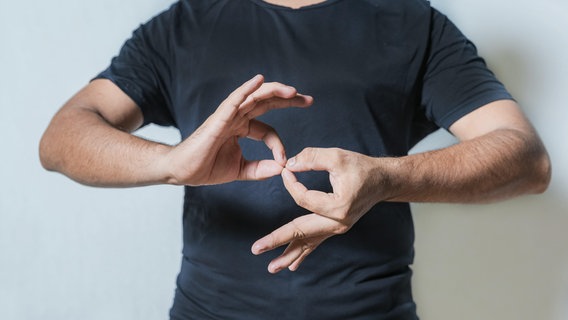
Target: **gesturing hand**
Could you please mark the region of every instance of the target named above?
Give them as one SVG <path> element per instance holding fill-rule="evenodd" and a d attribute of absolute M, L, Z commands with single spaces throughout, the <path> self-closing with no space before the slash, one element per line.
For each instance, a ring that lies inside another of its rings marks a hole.
<path fill-rule="evenodd" d="M 177 184 L 192 185 L 218 184 L 238 180 L 259 180 L 280 174 L 286 161 L 285 151 L 282 142 L 274 129 L 266 124 L 254 119 L 272 109 L 291 107 L 308 107 L 314 100 L 309 96 L 298 94 L 295 88 L 278 83 L 264 83 L 264 79 L 261 75 L 257 75 L 230 94 L 210 117 L 189 137 L 171 150 L 166 158 L 165 165 L 170 174 L 170 183 Z M 262 140 L 272 151 L 274 160 L 257 160 L 251 161 L 244 159 L 238 140 L 241 136 L 257 140 Z"/>
<path fill-rule="evenodd" d="M 382 192 L 384 188 L 383 174 L 380 168 L 381 159 L 368 157 L 361 154 L 340 149 L 325 149 L 307 148 L 293 158 L 288 161 L 282 175 L 285 186 L 298 205 L 314 213 L 301 216 L 286 224 L 254 243 L 251 251 L 257 255 L 274 249 L 283 245 L 288 244 L 283 254 L 272 261 L 268 268 L 269 272 L 276 273 L 286 268 L 295 271 L 306 257 L 320 244 L 329 237 L 347 232 L 368 210 L 386 195 Z M 300 172 L 309 170 L 328 171 L 333 193 L 326 193 L 308 189 L 297 180 L 293 172 Z"/>

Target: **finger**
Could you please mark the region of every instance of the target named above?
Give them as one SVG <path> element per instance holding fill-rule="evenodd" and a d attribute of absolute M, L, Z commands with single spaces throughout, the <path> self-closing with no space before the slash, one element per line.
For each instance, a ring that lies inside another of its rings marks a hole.
<path fill-rule="evenodd" d="M 271 110 L 276 109 L 280 109 L 292 107 L 302 108 L 310 106 L 313 102 L 313 98 L 311 96 L 301 95 L 299 94 L 293 97 L 285 99 L 281 98 L 274 98 L 266 100 L 261 101 L 254 105 L 252 109 L 246 114 L 247 118 L 252 119 L 266 113 Z"/>
<path fill-rule="evenodd" d="M 270 126 L 262 122 L 252 119 L 249 123 L 249 131 L 247 137 L 256 140 L 263 141 L 270 150 L 272 151 L 275 162 L 276 160 L 283 168 L 286 163 L 286 158 L 284 146 L 280 138 L 275 130 Z"/>
<path fill-rule="evenodd" d="M 304 251 L 301 256 L 292 263 L 288 268 L 291 271 L 296 271 L 299 267 L 299 266 L 312 251 L 316 249 L 315 248 L 310 251 Z"/>
<path fill-rule="evenodd" d="M 217 110 L 218 116 L 225 120 L 231 119 L 233 115 L 237 112 L 239 107 L 247 98 L 250 95 L 261 87 L 264 81 L 264 77 L 261 75 L 257 75 L 251 79 L 243 84 L 238 88 L 231 93 L 221 104 Z"/>
<path fill-rule="evenodd" d="M 331 219 L 315 214 L 309 214 L 297 218 L 275 230 L 268 235 L 258 240 L 253 244 L 252 249 L 253 254 L 257 255 L 269 251 L 296 240 L 313 237 L 334 235 L 342 231 L 341 224 Z"/>
<path fill-rule="evenodd" d="M 239 106 L 239 110 L 244 113 L 249 112 L 254 106 L 256 104 L 264 100 L 267 100 L 275 97 L 286 98 L 291 98 L 297 95 L 297 90 L 293 87 L 289 86 L 276 82 L 269 83 L 265 83 L 259 88 L 254 92 L 249 95 L 243 103 Z"/>
<path fill-rule="evenodd" d="M 287 169 L 293 172 L 300 172 L 313 170 L 318 171 L 325 171 L 332 172 L 337 166 L 339 156 L 339 149 L 335 148 L 306 148 L 295 156 L 289 159 L 286 165 Z"/>
<path fill-rule="evenodd" d="M 326 236 L 323 236 L 325 237 L 319 237 L 315 238 L 312 240 L 312 244 L 307 248 L 302 253 L 292 264 L 287 267 L 291 271 L 296 271 L 299 267 L 299 266 L 311 252 L 312 252 L 324 241 L 330 237 Z"/>
<path fill-rule="evenodd" d="M 259 160 L 251 161 L 245 160 L 242 165 L 237 180 L 263 180 L 281 174 L 283 167 L 279 163 L 274 160 Z"/>
<path fill-rule="evenodd" d="M 330 206 L 335 201 L 335 195 L 315 190 L 308 190 L 302 183 L 298 181 L 294 174 L 286 168 L 284 168 L 281 173 L 285 187 L 292 197 L 298 206 L 302 207 L 310 211 L 320 214 L 327 212 Z"/>
<path fill-rule="evenodd" d="M 328 238 L 327 236 L 318 237 L 296 240 L 290 243 L 282 255 L 271 261 L 268 267 L 269 273 L 276 273 L 286 268 L 287 268 L 291 271 L 296 271 L 300 265 L 310 253 L 314 251 L 324 240 Z"/>

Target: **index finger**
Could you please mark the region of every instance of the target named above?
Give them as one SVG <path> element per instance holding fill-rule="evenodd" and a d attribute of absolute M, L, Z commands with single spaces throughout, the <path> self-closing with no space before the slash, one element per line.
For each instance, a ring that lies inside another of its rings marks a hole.
<path fill-rule="evenodd" d="M 252 119 L 249 123 L 249 131 L 247 137 L 256 140 L 262 140 L 271 151 L 272 151 L 274 159 L 280 164 L 284 167 L 286 160 L 286 156 L 284 146 L 280 138 L 275 130 L 270 126 L 260 121 Z"/>
<path fill-rule="evenodd" d="M 253 93 L 261 87 L 264 81 L 264 77 L 261 75 L 257 75 L 246 82 L 239 87 L 230 94 L 220 105 L 217 111 L 221 118 L 226 120 L 231 118 L 238 110 L 240 105 Z"/>
<path fill-rule="evenodd" d="M 332 172 L 337 165 L 339 159 L 341 159 L 337 148 L 314 148 L 310 147 L 304 149 L 298 154 L 288 160 L 286 166 L 290 171 L 297 172 L 308 171 L 312 170 L 317 171 L 325 171 Z"/>
<path fill-rule="evenodd" d="M 239 107 L 239 110 L 244 113 L 247 113 L 259 102 L 270 99 L 275 97 L 288 99 L 293 97 L 297 94 L 297 90 L 293 87 L 276 82 L 269 83 L 264 83 L 255 91 L 250 94 L 246 98 Z"/>
<path fill-rule="evenodd" d="M 271 110 L 276 109 L 280 109 L 292 107 L 299 108 L 309 107 L 313 102 L 313 97 L 304 95 L 298 94 L 293 97 L 289 98 L 280 98 L 276 97 L 261 101 L 253 105 L 253 108 L 246 114 L 247 118 L 252 119 L 257 117 Z"/>
<path fill-rule="evenodd" d="M 268 235 L 256 241 L 253 245 L 251 250 L 253 254 L 258 255 L 277 248 L 295 240 L 309 238 L 318 236 L 331 235 L 338 233 L 338 223 L 331 219 L 314 214 L 310 214 L 301 216 L 275 230 Z"/>

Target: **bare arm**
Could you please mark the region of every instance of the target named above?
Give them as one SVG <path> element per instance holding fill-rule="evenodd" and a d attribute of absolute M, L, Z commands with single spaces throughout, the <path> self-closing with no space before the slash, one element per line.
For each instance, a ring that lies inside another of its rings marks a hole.
<path fill-rule="evenodd" d="M 372 206 L 381 201 L 478 203 L 494 201 L 528 193 L 537 193 L 545 191 L 550 179 L 550 163 L 547 153 L 535 131 L 514 102 L 502 100 L 492 103 L 476 110 L 454 123 L 450 129 L 460 140 L 458 144 L 444 149 L 398 158 L 374 158 L 341 149 L 322 149 L 308 148 L 289 160 L 282 174 L 285 186 L 298 204 L 314 213 L 299 217 L 256 242 L 251 250 L 257 255 L 288 243 L 287 248 L 281 256 L 272 261 L 269 267 L 269 272 L 277 272 L 285 268 L 296 270 L 301 262 L 324 240 L 334 235 L 347 232 Z M 328 171 L 333 189 L 332 193 L 309 190 L 295 179 L 294 173 L 309 170 Z"/>
<path fill-rule="evenodd" d="M 166 175 L 161 171 L 160 163 L 171 147 L 142 139 L 130 134 L 142 124 L 143 118 L 140 110 L 133 101 L 109 80 L 95 80 L 80 91 L 63 106 L 54 117 L 45 132 L 40 143 L 40 157 L 42 164 L 47 170 L 60 172 L 81 183 L 96 186 L 130 186 L 145 185 L 165 182 Z"/>
<path fill-rule="evenodd" d="M 417 202 L 441 202 L 482 203 L 500 200 L 527 193 L 541 193 L 547 188 L 550 178 L 550 162 L 546 151 L 536 132 L 513 101 L 503 100 L 485 106 L 471 113 L 459 120 L 450 127 L 450 131 L 460 139 L 460 143 L 447 148 L 392 160 L 388 175 L 392 184 L 389 188 L 393 191 L 387 200 Z"/>
<path fill-rule="evenodd" d="M 259 180 L 279 174 L 286 161 L 283 144 L 273 128 L 254 118 L 272 109 L 294 106 L 307 107 L 314 101 L 311 97 L 298 94 L 294 88 L 278 83 L 264 83 L 263 76 L 256 76 L 235 90 L 193 134 L 176 146 L 170 146 L 142 139 L 129 133 L 142 125 L 142 114 L 134 102 L 109 80 L 95 80 L 63 106 L 50 123 L 40 143 L 40 157 L 43 165 L 46 169 L 60 172 L 81 183 L 96 186 L 126 187 L 165 183 L 181 185 L 215 184 L 237 180 Z M 244 159 L 237 141 L 241 136 L 263 141 L 272 151 L 275 160 L 259 160 L 251 161 Z"/>

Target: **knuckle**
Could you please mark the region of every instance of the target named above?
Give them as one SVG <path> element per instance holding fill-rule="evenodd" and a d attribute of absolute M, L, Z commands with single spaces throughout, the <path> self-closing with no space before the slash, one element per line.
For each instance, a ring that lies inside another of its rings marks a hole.
<path fill-rule="evenodd" d="M 300 229 L 296 229 L 295 231 L 294 229 L 293 238 L 296 239 L 301 239 L 305 238 L 305 234 Z"/>
<path fill-rule="evenodd" d="M 276 240 L 277 238 L 275 232 L 275 231 L 272 231 L 268 236 L 270 240 L 269 242 L 270 244 L 270 248 L 275 248 L 279 245 L 278 244 Z"/>
<path fill-rule="evenodd" d="M 232 106 L 238 107 L 239 106 L 239 102 L 244 101 L 246 98 L 246 94 L 243 92 L 239 90 L 232 92 L 229 96 L 225 101 L 229 103 Z"/>
<path fill-rule="evenodd" d="M 303 149 L 301 153 L 305 155 L 309 155 L 314 152 L 314 148 L 312 147 L 307 147 Z"/>
<path fill-rule="evenodd" d="M 312 147 L 308 147 L 303 150 L 303 155 L 307 161 L 313 163 L 316 161 L 318 153 L 316 149 Z"/>
<path fill-rule="evenodd" d="M 333 159 L 334 163 L 338 166 L 344 166 L 349 160 L 349 155 L 343 150 L 336 148 L 334 148 L 333 153 Z"/>
<path fill-rule="evenodd" d="M 310 242 L 304 241 L 301 246 L 301 250 L 303 254 L 307 254 L 311 252 L 315 249 L 315 244 L 314 244 Z"/>
<path fill-rule="evenodd" d="M 292 221 L 293 231 L 293 239 L 302 239 L 306 238 L 306 234 L 305 233 L 299 226 L 296 220 L 294 220 Z"/>
<path fill-rule="evenodd" d="M 304 208 L 308 205 L 308 202 L 305 196 L 299 196 L 295 198 L 295 200 L 296 204 L 301 207 Z"/>
<path fill-rule="evenodd" d="M 278 87 L 278 86 L 282 86 L 283 84 L 279 82 L 275 81 L 271 82 L 268 82 L 267 85 L 268 86 L 271 88 Z"/>

